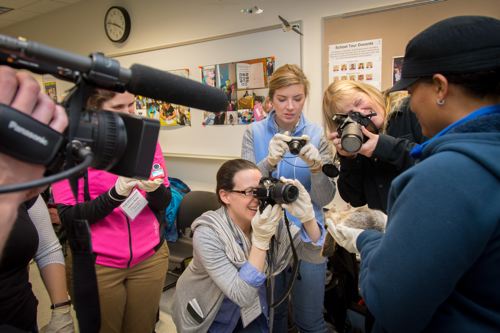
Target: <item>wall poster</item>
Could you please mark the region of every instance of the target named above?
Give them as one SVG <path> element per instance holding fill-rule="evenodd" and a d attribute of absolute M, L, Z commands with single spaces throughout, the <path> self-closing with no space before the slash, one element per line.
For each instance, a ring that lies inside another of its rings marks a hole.
<path fill-rule="evenodd" d="M 347 80 L 360 81 L 371 84 L 380 90 L 381 88 L 382 49 L 382 39 L 371 39 L 373 40 L 356 41 L 338 44 L 329 45 L 329 84 L 338 80 Z"/>

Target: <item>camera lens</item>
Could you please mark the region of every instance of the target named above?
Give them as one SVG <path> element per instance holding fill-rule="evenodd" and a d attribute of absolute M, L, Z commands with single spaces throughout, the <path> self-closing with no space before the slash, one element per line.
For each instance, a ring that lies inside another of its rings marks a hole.
<path fill-rule="evenodd" d="M 295 201 L 298 197 L 299 192 L 297 187 L 293 185 L 289 184 L 285 184 L 280 182 L 275 185 L 273 189 L 272 195 L 273 199 L 275 202 L 280 204 L 285 203 L 291 203 Z"/>
<path fill-rule="evenodd" d="M 363 134 L 361 130 L 361 126 L 356 123 L 348 123 L 342 131 L 341 142 L 342 149 L 348 152 L 353 153 L 359 151 L 363 142 Z"/>
<path fill-rule="evenodd" d="M 298 155 L 302 146 L 300 141 L 298 140 L 291 140 L 288 145 L 289 147 L 290 153 L 294 155 Z"/>

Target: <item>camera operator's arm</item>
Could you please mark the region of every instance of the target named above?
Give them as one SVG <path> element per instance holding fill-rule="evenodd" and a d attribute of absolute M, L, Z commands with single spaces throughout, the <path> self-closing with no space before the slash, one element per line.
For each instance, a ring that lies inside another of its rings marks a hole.
<path fill-rule="evenodd" d="M 260 170 L 263 175 L 268 175 L 275 169 L 267 162 L 266 158 L 261 161 L 256 161 L 254 149 L 254 145 L 253 140 L 254 140 L 251 126 L 248 126 L 245 131 L 243 137 L 242 141 L 241 158 L 252 162 L 256 164 Z"/>
<path fill-rule="evenodd" d="M 52 310 L 51 320 L 48 325 L 42 328 L 40 332 L 63 332 L 67 333 L 74 332 L 73 320 L 70 311 L 70 307 L 66 281 L 65 265 L 60 243 L 56 236 L 52 227 L 49 212 L 42 198 L 38 197 L 34 204 L 28 209 L 28 213 L 37 231 L 39 238 L 39 244 L 36 254 L 34 258 L 39 268 L 42 279 L 52 304 L 68 304 L 59 306 Z"/>
<path fill-rule="evenodd" d="M 288 149 L 286 142 L 292 138 L 287 135 L 277 133 L 269 143 L 269 148 L 268 156 L 259 161 L 256 161 L 254 149 L 252 128 L 248 127 L 245 132 L 243 138 L 242 145 L 241 158 L 254 162 L 259 168 L 263 175 L 268 175 L 274 170 L 281 159 Z"/>
<path fill-rule="evenodd" d="M 123 177 L 118 177 L 115 186 L 110 189 L 93 200 L 88 201 L 74 205 L 68 205 L 58 204 L 58 210 L 61 221 L 70 223 L 75 219 L 86 219 L 90 225 L 94 223 L 110 214 L 114 209 L 121 205 L 131 192 L 139 180 Z M 57 184 L 53 186 L 59 186 Z"/>
<path fill-rule="evenodd" d="M 336 192 L 336 188 L 334 180 L 323 173 L 320 168 L 318 172 L 311 172 L 311 186 L 310 195 L 311 199 L 317 206 L 322 207 L 328 204 L 332 201 L 334 197 Z M 330 146 L 323 136 L 320 141 L 319 152 L 321 168 L 325 164 L 332 163 L 333 159 Z"/>
<path fill-rule="evenodd" d="M 415 145 L 422 143 L 425 139 L 422 134 L 420 125 L 414 113 L 408 107 L 400 111 L 392 113 L 387 125 L 386 134 L 381 134 L 377 145 L 373 153 L 373 156 L 393 165 L 399 170 L 404 171 L 416 162 L 409 154 Z"/>
<path fill-rule="evenodd" d="M 10 67 L 0 66 L 0 103 L 11 107 L 30 116 L 47 125 L 59 132 L 63 132 L 68 123 L 67 115 L 62 107 L 58 106 L 46 95 L 40 92 L 40 87 L 37 81 L 30 75 L 24 72 L 17 72 Z M 0 154 L 0 185 L 4 185 L 25 182 L 41 178 L 46 170 L 44 166 L 26 163 L 1 153 Z M 0 256 L 13 224 L 17 217 L 18 206 L 27 199 L 34 196 L 42 190 L 40 188 L 12 193 L 0 195 L 0 207 L 3 217 L 0 221 Z"/>

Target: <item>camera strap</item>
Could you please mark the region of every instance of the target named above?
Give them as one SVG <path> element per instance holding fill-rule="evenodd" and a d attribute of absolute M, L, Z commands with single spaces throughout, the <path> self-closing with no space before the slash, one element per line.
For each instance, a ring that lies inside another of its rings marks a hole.
<path fill-rule="evenodd" d="M 74 299 L 73 301 L 78 321 L 80 332 L 98 333 L 100 329 L 100 307 L 95 266 L 95 259 L 92 249 L 90 228 L 87 220 L 74 220 L 65 225 L 73 258 L 73 286 L 78 286 L 73 288 Z M 81 79 L 77 84 L 74 92 L 64 105 L 69 111 L 69 142 L 71 142 L 76 132 L 80 116 L 80 112 L 84 109 L 84 104 L 88 95 L 89 88 L 87 83 Z M 76 201 L 78 204 L 78 180 L 79 176 L 76 175 L 69 178 L 69 182 Z M 86 169 L 83 174 L 84 182 L 84 201 L 90 201 L 88 182 L 88 173 Z M 74 147 L 68 146 L 66 168 L 70 168 L 75 164 L 75 160 L 71 151 Z"/>
<path fill-rule="evenodd" d="M 300 264 L 296 250 L 294 244 L 290 229 L 290 222 L 287 217 L 287 215 L 285 212 L 284 217 L 285 225 L 290 243 L 291 251 L 292 249 L 293 267 L 292 276 L 289 282 L 288 286 L 286 290 L 278 301 L 274 301 L 275 280 L 274 273 L 274 252 L 275 246 L 277 242 L 274 236 L 271 238 L 271 242 L 270 247 L 268 252 L 269 274 L 267 288 L 267 295 L 269 307 L 269 322 L 268 320 L 269 332 L 273 333 L 274 315 L 275 309 L 283 303 L 289 296 L 293 288 L 294 283 L 297 278 L 299 271 Z"/>

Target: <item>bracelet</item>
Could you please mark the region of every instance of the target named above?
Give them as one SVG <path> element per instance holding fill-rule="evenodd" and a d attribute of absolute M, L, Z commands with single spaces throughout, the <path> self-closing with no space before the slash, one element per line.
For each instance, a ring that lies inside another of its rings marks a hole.
<path fill-rule="evenodd" d="M 50 309 L 54 309 L 68 305 L 71 305 L 71 300 L 67 300 L 67 301 L 59 303 L 53 304 L 50 306 Z"/>
<path fill-rule="evenodd" d="M 113 200 L 119 202 L 121 202 L 125 201 L 126 197 L 122 199 L 118 199 L 116 198 L 111 194 L 113 189 L 115 188 L 113 186 L 108 192 L 108 196 Z M 119 195 L 118 192 L 117 194 Z M 115 191 L 116 193 L 116 190 Z"/>

